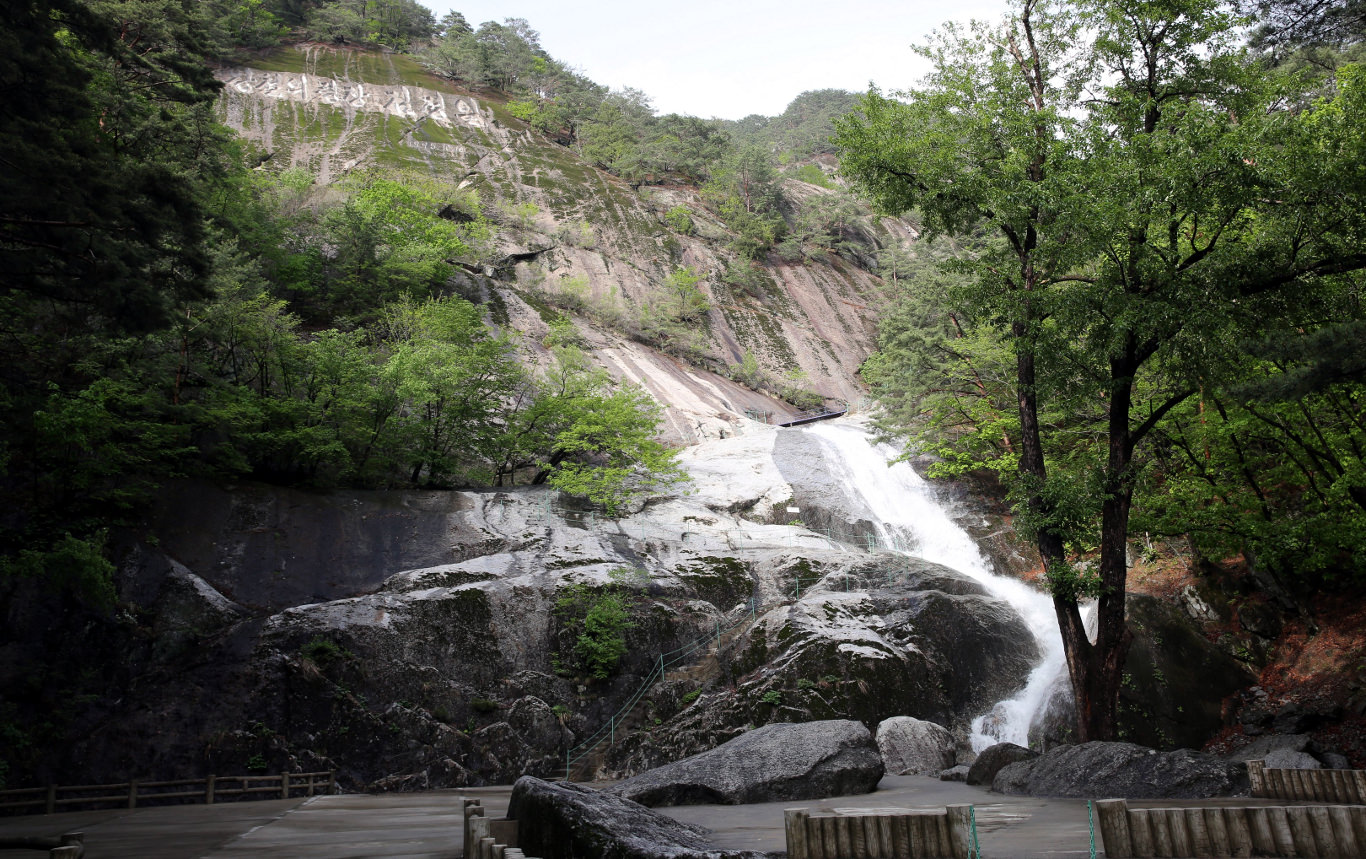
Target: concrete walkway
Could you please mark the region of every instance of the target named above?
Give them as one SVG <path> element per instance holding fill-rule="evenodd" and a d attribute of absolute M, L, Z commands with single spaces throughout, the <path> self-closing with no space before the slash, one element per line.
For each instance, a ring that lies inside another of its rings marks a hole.
<path fill-rule="evenodd" d="M 49 836 L 80 829 L 86 833 L 87 859 L 238 859 L 249 856 L 288 859 L 450 859 L 461 856 L 461 797 L 479 797 L 494 818 L 505 814 L 511 789 L 505 786 L 398 794 L 329 796 L 298 799 L 0 818 L 0 837 Z M 795 806 L 824 811 L 845 808 L 924 808 L 963 803 L 974 805 L 982 854 L 990 859 L 1032 859 L 1036 857 L 1089 857 L 1091 844 L 1086 800 L 1005 797 L 979 788 L 922 777 L 888 776 L 874 794 L 813 801 L 794 801 L 736 806 L 692 806 L 658 809 L 668 816 L 712 829 L 718 849 L 785 850 L 782 809 Z M 1291 803 L 1243 798 L 1205 801 L 1130 801 L 1130 807 L 1197 805 L 1283 805 Z M 0 851 L 0 859 L 37 859 L 39 851 Z"/>

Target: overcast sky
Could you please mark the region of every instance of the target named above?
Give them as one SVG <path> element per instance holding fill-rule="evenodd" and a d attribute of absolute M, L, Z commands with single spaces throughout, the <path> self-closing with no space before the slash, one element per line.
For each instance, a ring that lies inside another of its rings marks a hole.
<path fill-rule="evenodd" d="M 802 91 L 826 88 L 864 91 L 870 80 L 886 91 L 910 87 L 927 69 L 910 49 L 946 19 L 999 18 L 1006 10 L 1006 0 L 962 0 L 953 4 L 925 0 L 847 0 L 843 3 L 811 0 L 688 0 L 666 3 L 611 0 L 440 0 L 430 4 L 438 20 L 451 8 L 462 13 L 474 28 L 484 21 L 521 17 L 540 33 L 542 45 L 551 56 L 586 73 L 594 81 L 617 89 L 627 85 L 645 91 L 659 112 L 736 119 L 750 114 L 777 115 Z"/>

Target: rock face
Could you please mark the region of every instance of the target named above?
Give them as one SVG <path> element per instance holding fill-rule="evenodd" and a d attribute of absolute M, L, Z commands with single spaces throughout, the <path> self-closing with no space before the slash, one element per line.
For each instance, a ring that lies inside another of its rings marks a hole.
<path fill-rule="evenodd" d="M 553 784 L 525 775 L 514 786 L 507 817 L 518 820 L 518 844 L 526 854 L 549 859 L 576 859 L 581 856 L 608 859 L 762 859 L 769 854 L 744 851 L 719 851 L 712 847 L 705 830 L 664 816 L 629 800 L 569 783 Z"/>
<path fill-rule="evenodd" d="M 1131 593 L 1127 595 L 1126 622 L 1134 638 L 1125 663 L 1126 680 L 1120 691 L 1118 718 L 1121 732 L 1138 744 L 1161 749 L 1200 747 L 1224 725 L 1225 699 L 1256 681 L 1247 666 L 1229 655 L 1204 635 L 1200 626 L 1180 608 L 1147 595 Z M 1030 728 L 1031 744 L 1047 747 L 1074 742 L 1075 706 L 1066 676 L 1060 678 Z"/>
<path fill-rule="evenodd" d="M 1036 796 L 1145 799 L 1150 798 L 1197 798 L 1244 795 L 1249 789 L 1246 765 L 1187 749 L 1163 752 L 1128 743 L 1093 742 L 1079 745 L 1058 747 L 1035 759 L 1011 764 L 998 771 L 991 788 L 1001 793 Z"/>
<path fill-rule="evenodd" d="M 991 785 L 997 774 L 1001 769 L 1009 765 L 1024 761 L 1029 761 L 1038 757 L 1038 753 L 1013 743 L 999 743 L 982 751 L 970 767 L 965 780 L 968 785 Z"/>
<path fill-rule="evenodd" d="M 746 733 L 714 749 L 642 774 L 612 787 L 608 792 L 648 806 L 699 804 L 737 804 L 783 800 L 813 799 L 873 792 L 884 773 L 884 765 L 870 732 L 861 723 L 850 721 L 824 721 L 799 724 L 771 724 Z"/>
<path fill-rule="evenodd" d="M 715 746 L 738 735 L 746 725 L 847 718 L 872 726 L 899 714 L 963 728 L 976 715 L 1020 688 L 1037 654 L 1025 625 L 1007 604 L 987 594 L 978 583 L 948 568 L 917 559 L 880 552 L 848 559 L 815 549 L 772 560 L 772 578 L 790 590 L 801 576 L 801 597 L 771 609 L 724 644 L 717 656 L 718 681 L 688 706 L 662 704 L 661 711 L 672 716 L 658 727 L 619 743 L 606 755 L 605 774 L 641 772 Z M 679 692 L 698 689 L 680 678 Z"/>
<path fill-rule="evenodd" d="M 889 775 L 935 775 L 954 766 L 956 741 L 951 733 L 941 725 L 907 716 L 899 716 L 883 721 L 877 728 L 876 741 Z"/>
<path fill-rule="evenodd" d="M 269 771 L 335 770 L 346 789 L 410 789 L 511 782 L 521 775 L 555 776 L 564 770 L 565 752 L 604 725 L 666 652 L 701 639 L 706 646 L 650 691 L 634 715 L 647 730 L 630 731 L 590 772 L 625 777 L 714 747 L 758 724 L 851 718 L 870 726 L 900 714 L 962 729 L 972 717 L 1019 687 L 1035 655 L 1015 612 L 960 573 L 919 559 L 838 543 L 800 527 L 772 524 L 772 513 L 793 491 L 771 459 L 778 436 L 803 432 L 747 423 L 744 436 L 708 442 L 687 453 L 701 475 L 691 495 L 657 498 L 619 520 L 603 521 L 541 488 L 480 492 L 302 492 L 250 485 L 228 488 L 186 482 L 170 492 L 147 526 L 158 542 L 133 547 L 119 573 L 118 590 L 147 620 L 140 629 L 109 630 L 98 651 L 127 654 L 117 688 L 135 688 L 136 695 L 109 694 L 51 765 L 92 782 L 117 781 L 135 769 L 166 778 L 242 772 L 263 762 Z M 621 590 L 635 625 L 624 633 L 627 651 L 612 677 L 593 680 L 574 659 L 576 631 L 555 610 L 568 587 Z M 707 639 L 719 627 L 733 626 L 719 641 Z"/>
<path fill-rule="evenodd" d="M 1256 682 L 1248 668 L 1208 640 L 1189 616 L 1176 607 L 1147 595 L 1129 594 L 1125 619 L 1135 636 L 1124 666 L 1130 680 L 1120 691 L 1120 724 L 1125 736 L 1139 744 L 1163 749 L 1200 747 L 1223 726 L 1223 699 Z"/>
<path fill-rule="evenodd" d="M 665 299 L 666 277 L 684 265 L 703 276 L 699 286 L 711 306 L 685 350 L 686 362 L 629 337 L 630 323 L 591 324 L 584 313 L 571 314 L 596 361 L 615 376 L 639 383 L 666 407 L 666 431 L 672 440 L 688 443 L 731 433 L 746 411 L 783 417 L 796 409 L 714 372 L 751 356 L 774 379 L 800 368 L 810 389 L 830 399 L 851 400 L 865 395 L 856 373 L 875 343 L 876 329 L 867 306 L 878 287 L 876 253 L 881 247 L 906 245 L 915 235 L 907 224 L 891 218 L 850 218 L 842 235 L 847 251 L 829 261 L 812 259 L 796 265 L 775 262 L 758 267 L 751 287 L 731 288 L 722 279 L 734 255 L 727 247 L 733 235 L 709 210 L 698 191 L 679 184 L 643 189 L 601 171 L 509 114 L 498 100 L 475 97 L 410 67 L 400 72 L 398 57 L 377 63 L 346 61 L 347 48 L 314 44 L 282 49 L 271 58 L 273 71 L 227 67 L 217 72 L 226 85 L 217 107 L 221 122 L 272 155 L 272 165 L 306 169 L 321 188 L 375 162 L 442 178 L 477 192 L 498 224 L 484 273 L 459 276 L 455 285 L 464 296 L 487 305 L 496 323 L 524 333 L 527 350 L 535 350 L 549 329 L 543 310 L 547 299 L 564 298 L 559 285 L 569 279 L 583 286 L 578 300 L 627 320 Z M 795 202 L 829 192 L 803 183 L 788 182 L 787 198 Z M 680 230 L 664 216 L 673 209 L 688 212 L 689 227 Z M 515 219 L 497 213 L 513 205 L 530 206 L 533 216 Z M 334 78 L 318 74 L 340 59 L 347 72 Z"/>
<path fill-rule="evenodd" d="M 1323 769 L 1323 764 L 1311 755 L 1304 752 L 1293 751 L 1288 749 L 1277 749 L 1265 755 L 1263 759 L 1268 769 Z"/>

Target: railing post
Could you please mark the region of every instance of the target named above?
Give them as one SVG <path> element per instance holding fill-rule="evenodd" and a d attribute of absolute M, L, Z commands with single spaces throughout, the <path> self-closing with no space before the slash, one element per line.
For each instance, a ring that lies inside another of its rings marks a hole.
<path fill-rule="evenodd" d="M 1249 760 L 1247 764 L 1250 786 L 1250 792 L 1253 797 L 1265 797 L 1266 795 L 1264 776 L 1265 764 L 1265 760 Z"/>
<path fill-rule="evenodd" d="M 807 831 L 807 821 L 810 813 L 804 808 L 784 809 L 784 823 L 787 852 L 789 859 L 810 859 L 810 850 L 808 846 Z"/>
<path fill-rule="evenodd" d="M 137 804 L 138 780 L 131 780 L 129 783 L 129 787 L 127 805 L 128 809 L 135 809 Z"/>
<path fill-rule="evenodd" d="M 328 794 L 330 795 L 335 793 L 336 783 L 335 774 L 335 770 L 328 770 Z"/>
<path fill-rule="evenodd" d="M 206 804 L 210 805 L 214 804 L 215 798 L 215 789 L 216 775 L 210 774 L 206 777 L 205 792 Z"/>
<path fill-rule="evenodd" d="M 55 813 L 56 807 L 56 791 L 57 789 L 55 784 L 48 784 L 46 795 L 46 813 L 51 814 Z"/>
<path fill-rule="evenodd" d="M 609 723 L 610 737 L 609 744 L 614 746 L 615 742 L 615 714 L 610 718 Z"/>
<path fill-rule="evenodd" d="M 288 799 L 290 790 L 290 778 L 289 773 L 285 772 L 281 774 L 281 799 Z"/>

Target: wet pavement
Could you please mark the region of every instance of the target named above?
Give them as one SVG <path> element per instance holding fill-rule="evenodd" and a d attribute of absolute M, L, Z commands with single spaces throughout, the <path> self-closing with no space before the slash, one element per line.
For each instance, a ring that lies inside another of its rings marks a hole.
<path fill-rule="evenodd" d="M 512 788 L 504 786 L 397 794 L 324 796 L 298 799 L 83 812 L 0 818 L 0 838 L 85 831 L 86 859 L 235 859 L 252 856 L 292 859 L 450 859 L 461 856 L 461 799 L 478 796 L 492 817 L 504 816 Z M 888 808 L 932 808 L 952 804 L 973 804 L 982 854 L 989 859 L 1029 859 L 1033 857 L 1090 857 L 1091 841 L 1086 800 L 1001 796 L 979 788 L 925 777 L 888 776 L 873 794 L 808 801 L 792 801 L 735 806 L 692 806 L 658 809 L 668 816 L 712 829 L 718 849 L 785 850 L 782 809 L 804 807 L 815 811 Z M 1129 802 L 1131 807 L 1286 804 L 1282 802 L 1239 798 L 1222 800 Z M 36 859 L 38 851 L 0 851 L 0 859 Z M 1096 852 L 1102 856 L 1097 832 Z"/>

